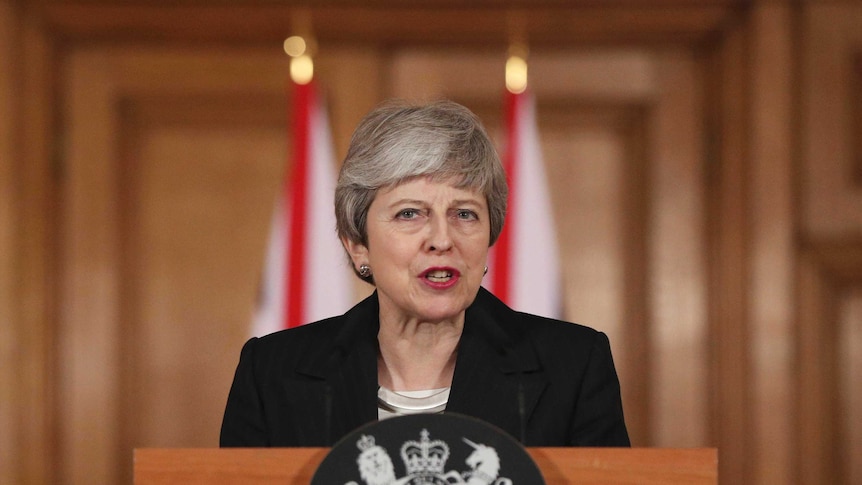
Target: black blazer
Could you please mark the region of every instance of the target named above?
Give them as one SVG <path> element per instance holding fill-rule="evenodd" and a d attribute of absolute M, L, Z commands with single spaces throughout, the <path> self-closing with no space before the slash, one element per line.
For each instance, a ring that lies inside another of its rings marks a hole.
<path fill-rule="evenodd" d="M 473 304 L 467 309 L 447 410 L 480 418 L 504 430 L 528 446 L 629 446 L 618 381 L 606 335 L 589 328 L 514 311 L 482 288 Z M 359 426 L 377 419 L 377 364 L 378 302 L 376 292 L 341 316 L 249 340 L 243 348 L 227 402 L 220 436 L 221 447 L 329 446 Z"/>

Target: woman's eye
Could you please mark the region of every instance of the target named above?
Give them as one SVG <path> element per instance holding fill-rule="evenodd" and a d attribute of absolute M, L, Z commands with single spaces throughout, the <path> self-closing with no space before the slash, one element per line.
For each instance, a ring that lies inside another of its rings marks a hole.
<path fill-rule="evenodd" d="M 462 220 L 475 220 L 478 218 L 475 212 L 468 210 L 458 210 L 457 213 L 457 217 Z"/>
<path fill-rule="evenodd" d="M 404 209 L 400 211 L 399 210 L 397 217 L 401 219 L 410 219 L 415 218 L 418 214 L 418 210 L 414 209 Z"/>

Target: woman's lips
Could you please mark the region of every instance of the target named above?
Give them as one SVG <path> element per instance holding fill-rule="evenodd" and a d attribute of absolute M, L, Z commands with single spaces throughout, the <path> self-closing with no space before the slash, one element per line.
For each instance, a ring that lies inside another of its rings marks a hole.
<path fill-rule="evenodd" d="M 460 277 L 460 272 L 454 268 L 444 267 L 436 267 L 434 268 L 430 268 L 423 272 L 422 277 L 426 283 L 435 288 L 446 288 L 450 287 L 456 283 Z"/>

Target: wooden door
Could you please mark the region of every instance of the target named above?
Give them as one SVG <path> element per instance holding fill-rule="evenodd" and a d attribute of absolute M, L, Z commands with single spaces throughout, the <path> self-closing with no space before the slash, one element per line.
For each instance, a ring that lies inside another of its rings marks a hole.
<path fill-rule="evenodd" d="M 287 162 L 287 61 L 279 49 L 161 49 L 100 47 L 79 49 L 66 57 L 63 68 L 64 122 L 67 144 L 62 210 L 63 272 L 59 318 L 59 397 L 62 413 L 60 450 L 63 460 L 60 475 L 70 483 L 115 483 L 129 480 L 131 449 L 142 446 L 217 447 L 221 416 L 240 348 L 248 335 L 271 213 Z M 340 74 L 357 78 L 357 72 Z"/>
<path fill-rule="evenodd" d="M 63 69 L 67 147 L 63 200 L 63 270 L 60 334 L 63 475 L 73 481 L 128 479 L 127 457 L 134 446 L 215 447 L 224 402 L 241 344 L 247 336 L 272 205 L 286 162 L 286 58 L 275 49 L 168 49 L 103 47 L 78 49 L 66 58 Z M 632 435 L 637 445 L 696 446 L 703 443 L 706 423 L 704 271 L 700 230 L 702 218 L 698 141 L 694 130 L 700 116 L 697 64 L 685 51 L 610 50 L 535 57 L 531 62 L 562 255 L 567 317 L 610 333 L 618 363 Z M 477 110 L 499 139 L 503 57 L 497 52 L 453 54 L 407 49 L 380 61 L 372 55 L 363 63 L 338 62 L 352 52 L 321 58 L 319 80 L 331 96 L 333 118 L 343 126 L 379 95 L 423 99 L 445 95 Z M 371 77 L 367 90 L 348 100 L 327 79 Z M 375 80 L 377 66 L 391 76 Z M 349 127 L 339 137 L 342 152 Z M 374 88 L 380 81 L 392 90 Z"/>
<path fill-rule="evenodd" d="M 862 42 L 862 4 L 809 4 L 802 15 L 802 27 L 806 40 L 800 63 L 805 94 L 800 103 L 800 123 L 803 135 L 800 145 L 800 250 L 798 254 L 798 323 L 799 373 L 796 380 L 799 411 L 798 456 L 809 463 L 798 468 L 801 484 L 862 482 L 862 336 L 862 178 Z"/>

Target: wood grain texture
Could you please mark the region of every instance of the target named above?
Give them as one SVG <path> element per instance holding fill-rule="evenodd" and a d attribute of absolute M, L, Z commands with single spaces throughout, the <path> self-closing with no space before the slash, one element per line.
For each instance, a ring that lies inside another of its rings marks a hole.
<path fill-rule="evenodd" d="M 215 485 L 238 484 L 266 485 L 271 484 L 307 485 L 327 452 L 327 448 L 297 448 L 293 449 L 136 449 L 134 453 L 134 485 L 201 484 Z M 547 485 L 565 485 L 575 483 L 585 485 L 703 485 L 716 484 L 718 456 L 716 449 L 603 448 L 529 448 L 528 452 L 542 471 Z"/>
<path fill-rule="evenodd" d="M 17 463 L 19 458 L 18 441 L 18 413 L 21 407 L 14 386 L 17 382 L 17 360 L 15 356 L 15 344 L 18 330 L 15 304 L 18 275 L 18 268 L 15 264 L 19 223 L 16 217 L 18 211 L 16 186 L 18 168 L 14 162 L 17 158 L 14 146 L 15 133 L 11 121 L 16 118 L 16 103 L 18 72 L 14 46 L 17 41 L 16 14 L 8 1 L 0 4 L 0 429 L 7 430 L 0 434 L 0 463 Z M 0 466 L 0 483 L 11 483 L 17 480 L 17 468 Z"/>

